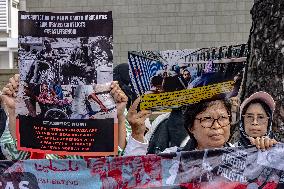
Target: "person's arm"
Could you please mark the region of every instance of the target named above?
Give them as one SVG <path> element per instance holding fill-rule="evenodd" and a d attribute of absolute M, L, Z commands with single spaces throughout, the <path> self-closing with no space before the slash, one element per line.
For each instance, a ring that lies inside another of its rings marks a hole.
<path fill-rule="evenodd" d="M 2 107 L 4 107 L 4 109 L 8 117 L 9 123 L 9 127 L 11 134 L 14 139 L 16 139 L 16 121 L 15 104 L 15 100 L 16 94 L 18 90 L 19 84 L 19 74 L 15 74 L 14 77 L 13 77 L 9 79 L 9 83 L 3 88 L 1 97 Z"/>
<path fill-rule="evenodd" d="M 86 99 L 89 100 L 91 99 L 97 103 L 104 112 L 107 112 L 107 109 L 106 108 L 100 100 L 95 93 L 95 86 L 91 85 L 85 85 L 81 87 L 80 86 L 80 90 L 83 90 L 85 95 Z"/>
<path fill-rule="evenodd" d="M 9 160 L 21 160 L 28 159 L 30 155 L 29 152 L 22 151 L 18 151 L 17 149 L 16 142 L 16 122 L 15 105 L 15 101 L 16 93 L 18 90 L 19 80 L 19 76 L 17 73 L 14 77 L 10 78 L 9 83 L 3 88 L 1 98 L 2 107 L 4 108 L 6 115 L 7 113 L 6 127 L 4 132 L 0 140 L 0 144 L 2 152 L 8 161 Z"/>
<path fill-rule="evenodd" d="M 126 156 L 133 155 L 146 155 L 148 146 L 148 142 L 144 137 L 145 129 L 146 131 L 145 120 L 151 115 L 151 111 L 145 110 L 143 110 L 139 112 L 137 112 L 137 108 L 139 104 L 140 100 L 140 98 L 139 98 L 134 101 L 134 102 L 132 106 L 130 107 L 127 118 L 129 123 L 130 123 L 132 131 L 132 133 L 128 141 L 126 146 L 124 155 Z"/>
<path fill-rule="evenodd" d="M 0 145 L 1 151 L 5 158 L 5 160 L 24 160 L 29 159 L 30 155 L 30 153 L 25 151 L 21 151 L 17 150 L 17 144 L 16 140 L 12 137 L 9 128 L 9 122 L 7 118 L 6 123 L 6 128 L 3 134 L 0 139 Z"/>
<path fill-rule="evenodd" d="M 105 112 L 109 111 L 108 110 L 97 96 L 95 93 L 94 88 L 93 90 L 93 86 L 89 85 L 87 86 L 85 86 L 86 94 L 88 99 L 92 99 L 97 103 L 98 103 L 101 109 Z"/>
<path fill-rule="evenodd" d="M 124 92 L 123 92 L 119 86 L 117 81 L 113 81 L 111 85 L 111 90 L 110 92 L 114 99 L 116 103 L 117 112 L 118 124 L 119 129 L 118 132 L 118 137 L 119 141 L 118 142 L 119 146 L 122 150 L 125 148 L 126 144 L 126 125 L 125 127 L 126 119 L 124 113 L 125 108 L 126 110 L 126 106 L 128 99 Z"/>
<path fill-rule="evenodd" d="M 91 98 L 92 99 L 99 104 L 100 108 L 105 112 L 107 112 L 108 111 L 106 107 L 104 105 L 96 95 L 97 94 L 94 93 L 90 94 L 88 98 Z"/>

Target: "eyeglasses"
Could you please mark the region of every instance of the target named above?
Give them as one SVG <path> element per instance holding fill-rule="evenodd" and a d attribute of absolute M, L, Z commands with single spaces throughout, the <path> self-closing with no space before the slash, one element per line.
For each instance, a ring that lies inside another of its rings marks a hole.
<path fill-rule="evenodd" d="M 200 121 L 201 126 L 204 128 L 211 128 L 216 120 L 218 124 L 222 127 L 227 127 L 230 123 L 230 115 L 226 116 L 221 116 L 217 119 L 211 117 L 195 118 L 195 119 Z"/>
<path fill-rule="evenodd" d="M 244 117 L 244 121 L 247 123 L 252 124 L 254 121 L 256 116 L 257 123 L 261 125 L 265 124 L 269 118 L 270 117 L 267 117 L 263 115 L 257 115 L 257 116 L 249 114 L 244 114 L 246 115 L 241 115 Z"/>

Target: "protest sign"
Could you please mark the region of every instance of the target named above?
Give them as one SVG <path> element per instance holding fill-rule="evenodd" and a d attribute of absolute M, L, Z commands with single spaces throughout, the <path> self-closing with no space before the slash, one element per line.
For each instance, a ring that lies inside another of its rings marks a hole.
<path fill-rule="evenodd" d="M 20 84 L 16 102 L 17 125 L 18 149 L 36 152 L 45 152 L 61 154 L 67 154 L 102 155 L 117 155 L 117 120 L 115 103 L 110 93 L 110 83 L 112 79 L 113 53 L 113 25 L 111 12 L 58 13 L 36 12 L 19 12 L 19 54 Z M 107 137 L 109 142 L 104 142 Z"/>
<path fill-rule="evenodd" d="M 227 98 L 233 97 L 237 95 L 242 81 L 243 69 L 246 62 L 247 47 L 244 43 L 243 45 L 224 47 L 192 50 L 188 49 L 184 50 L 153 51 L 129 52 L 128 58 L 132 88 L 135 93 L 141 97 L 140 109 L 145 110 L 145 109 L 158 110 L 179 107 L 183 105 L 195 103 L 208 99 Z"/>
<path fill-rule="evenodd" d="M 3 187 L 11 182 L 16 189 L 20 183 L 26 188 L 64 189 L 105 188 L 188 188 L 215 189 L 221 187 L 227 189 L 264 188 L 262 189 L 279 189 L 284 187 L 284 162 L 280 161 L 276 164 L 271 165 L 266 163 L 266 161 L 277 160 L 284 159 L 284 149 L 283 144 L 279 144 L 265 152 L 259 151 L 255 147 L 239 148 L 225 148 L 201 151 L 181 152 L 168 154 L 139 156 L 117 157 L 109 157 L 85 160 L 28 160 L 15 162 L 1 161 L 1 181 Z M 10 177 L 5 175 L 19 175 L 17 182 L 12 182 Z M 267 154 L 274 154 L 272 156 Z"/>

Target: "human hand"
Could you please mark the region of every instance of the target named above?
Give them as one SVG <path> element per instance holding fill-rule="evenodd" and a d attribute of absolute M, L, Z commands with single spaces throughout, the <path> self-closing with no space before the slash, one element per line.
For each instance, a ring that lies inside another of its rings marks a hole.
<path fill-rule="evenodd" d="M 111 84 L 111 90 L 110 92 L 114 99 L 116 103 L 117 112 L 117 116 L 119 117 L 123 116 L 123 114 L 127 104 L 128 98 L 125 94 L 121 89 L 117 81 L 113 81 Z"/>
<path fill-rule="evenodd" d="M 272 147 L 273 145 L 278 143 L 275 139 L 271 139 L 267 137 L 259 137 L 255 138 L 251 137 L 249 139 L 252 145 L 253 145 L 257 146 L 255 147 L 261 150 L 266 150 Z"/>
<path fill-rule="evenodd" d="M 15 74 L 14 76 L 9 79 L 9 83 L 2 89 L 2 92 L 1 99 L 5 109 L 10 113 L 15 113 L 15 103 L 16 93 L 18 92 L 19 84 L 19 74 Z"/>
<path fill-rule="evenodd" d="M 129 123 L 130 123 L 132 130 L 132 136 L 134 139 L 143 143 L 144 141 L 144 134 L 146 130 L 145 120 L 151 115 L 151 111 L 147 110 L 144 110 L 137 112 L 137 108 L 139 104 L 140 100 L 140 98 L 137 98 L 132 105 L 129 110 L 127 117 Z"/>

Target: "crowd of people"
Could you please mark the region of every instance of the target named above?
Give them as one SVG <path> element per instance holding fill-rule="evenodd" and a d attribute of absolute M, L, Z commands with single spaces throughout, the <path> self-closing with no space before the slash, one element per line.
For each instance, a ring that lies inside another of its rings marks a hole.
<path fill-rule="evenodd" d="M 112 50 L 112 38 L 108 38 L 103 36 L 98 37 L 64 38 L 30 38 L 38 40 L 28 44 L 25 38 L 20 38 L 19 59 L 22 61 L 20 66 L 22 71 L 21 75 L 23 80 L 28 83 L 40 84 L 45 81 L 49 83 L 53 81 L 57 78 L 61 80 L 63 85 L 68 85 L 72 84 L 76 85 L 82 83 L 88 84 L 93 83 L 97 83 L 97 68 L 103 66 L 111 67 L 113 59 Z"/>
<path fill-rule="evenodd" d="M 166 133 L 161 129 L 152 129 L 147 119 L 151 116 L 152 112 L 147 110 L 138 111 L 139 101 L 139 97 L 134 101 L 133 95 L 129 89 L 129 84 L 124 82 L 130 79 L 126 79 L 112 82 L 111 87 L 111 94 L 116 102 L 118 123 L 119 123 L 119 143 L 120 155 L 128 156 L 133 155 L 142 155 L 165 152 L 187 151 L 229 147 L 255 145 L 258 149 L 266 150 L 278 142 L 273 138 L 272 123 L 273 113 L 275 109 L 275 103 L 272 97 L 268 93 L 261 91 L 253 94 L 248 98 L 244 100 L 240 107 L 239 121 L 238 125 L 240 133 L 239 141 L 233 144 L 230 141 L 232 134 L 233 127 L 231 123 L 232 119 L 231 115 L 231 101 L 227 99 L 207 100 L 174 110 L 157 122 L 156 120 L 152 123 L 159 124 L 163 124 L 170 128 L 170 137 L 164 137 Z M 46 158 L 61 158 L 63 157 L 50 154 L 43 154 L 18 151 L 16 147 L 16 124 L 15 99 L 19 86 L 19 75 L 17 74 L 10 79 L 7 85 L 3 88 L 1 97 L 2 107 L 5 111 L 7 116 L 7 121 L 1 120 L 1 128 L 5 128 L 0 139 L 2 151 L 5 151 L 5 158 L 10 160 L 17 159 L 24 159 L 33 158 L 37 159 Z M 115 78 L 120 79 L 124 77 L 126 73 L 118 71 L 115 72 Z M 65 156 L 62 158 L 85 158 L 78 156 Z M 6 141 L 10 145 L 3 145 Z M 127 106 L 128 99 L 131 101 Z M 188 139 L 184 142 L 184 138 Z M 184 71 L 185 76 L 187 71 Z"/>
<path fill-rule="evenodd" d="M 170 66 L 166 65 L 163 65 L 163 70 L 161 70 L 157 71 L 155 75 L 150 79 L 150 85 L 151 87 L 147 94 L 152 93 L 171 92 L 186 89 L 191 82 L 196 78 L 196 75 L 193 75 L 187 67 L 181 67 L 177 65 Z"/>
<path fill-rule="evenodd" d="M 101 80 L 109 80 L 112 76 L 111 72 L 107 72 L 105 68 L 111 68 L 113 59 L 112 50 L 112 38 L 103 36 L 93 37 L 65 38 L 41 38 L 29 37 L 20 37 L 20 47 L 19 51 L 21 63 L 21 79 L 23 83 L 23 88 L 18 96 L 21 100 L 22 109 L 20 114 L 27 114 L 33 117 L 39 116 L 44 117 L 56 116 L 58 118 L 78 118 L 82 119 L 91 117 L 95 117 L 96 113 L 107 114 L 111 114 L 115 106 L 109 106 L 110 95 L 105 96 L 106 91 L 99 91 L 102 98 L 106 101 L 106 105 L 102 103 L 100 99 L 96 94 L 96 85 L 90 84 L 105 82 Z M 103 77 L 100 75 L 104 71 Z M 68 94 L 69 98 L 65 98 Z"/>
<path fill-rule="evenodd" d="M 193 65 L 185 65 L 181 64 L 171 65 L 166 64 L 162 65 L 162 63 L 158 62 L 157 63 L 161 69 L 155 72 L 154 76 L 150 77 L 150 90 L 146 92 L 147 94 L 152 93 L 170 92 L 177 91 L 185 89 L 190 89 L 220 82 L 227 80 L 230 80 L 232 76 L 238 76 L 238 74 L 242 72 L 243 66 L 244 66 L 242 62 L 237 63 L 227 64 L 227 66 L 224 66 L 224 63 L 213 63 L 213 61 L 209 61 L 206 63 L 200 63 Z"/>
<path fill-rule="evenodd" d="M 275 107 L 274 101 L 270 95 L 264 92 L 258 92 L 252 95 L 243 102 L 240 107 L 240 120 L 239 124 L 240 138 L 238 142 L 234 144 L 229 143 L 232 134 L 231 119 L 231 104 L 227 99 L 223 99 L 211 101 L 209 100 L 194 104 L 189 105 L 182 111 L 173 110 L 171 114 L 176 116 L 169 116 L 166 122 L 170 122 L 177 117 L 183 120 L 177 123 L 183 124 L 184 129 L 179 131 L 187 132 L 182 135 L 189 136 L 189 140 L 182 148 L 178 142 L 170 142 L 162 148 L 156 145 L 156 150 L 149 151 L 149 141 L 145 138 L 146 128 L 145 120 L 151 115 L 151 111 L 146 110 L 138 111 L 139 98 L 134 101 L 132 105 L 128 110 L 127 119 L 124 113 L 127 103 L 127 97 L 120 87 L 118 82 L 113 82 L 111 92 L 117 104 L 119 127 L 119 147 L 124 151 L 123 155 L 145 155 L 149 153 L 171 152 L 175 151 L 184 150 L 188 151 L 227 147 L 239 146 L 256 145 L 256 148 L 267 149 L 278 142 L 273 138 L 272 127 L 272 118 Z M 7 113 L 8 118 L 7 127 L 5 131 L 13 137 L 11 141 L 15 142 L 15 121 L 16 117 L 15 110 L 15 99 L 19 83 L 19 76 L 15 75 L 3 89 L 1 99 Z M 30 158 L 49 157 L 45 155 L 41 156 L 35 155 Z M 158 138 L 151 137 L 152 142 L 157 142 Z M 17 157 L 15 154 L 8 157 Z M 30 157 L 29 155 L 23 156 L 18 157 Z M 7 137 L 2 134 L 2 138 Z M 16 152 L 20 154 L 24 152 Z M 15 145 L 14 153 L 16 148 Z"/>

